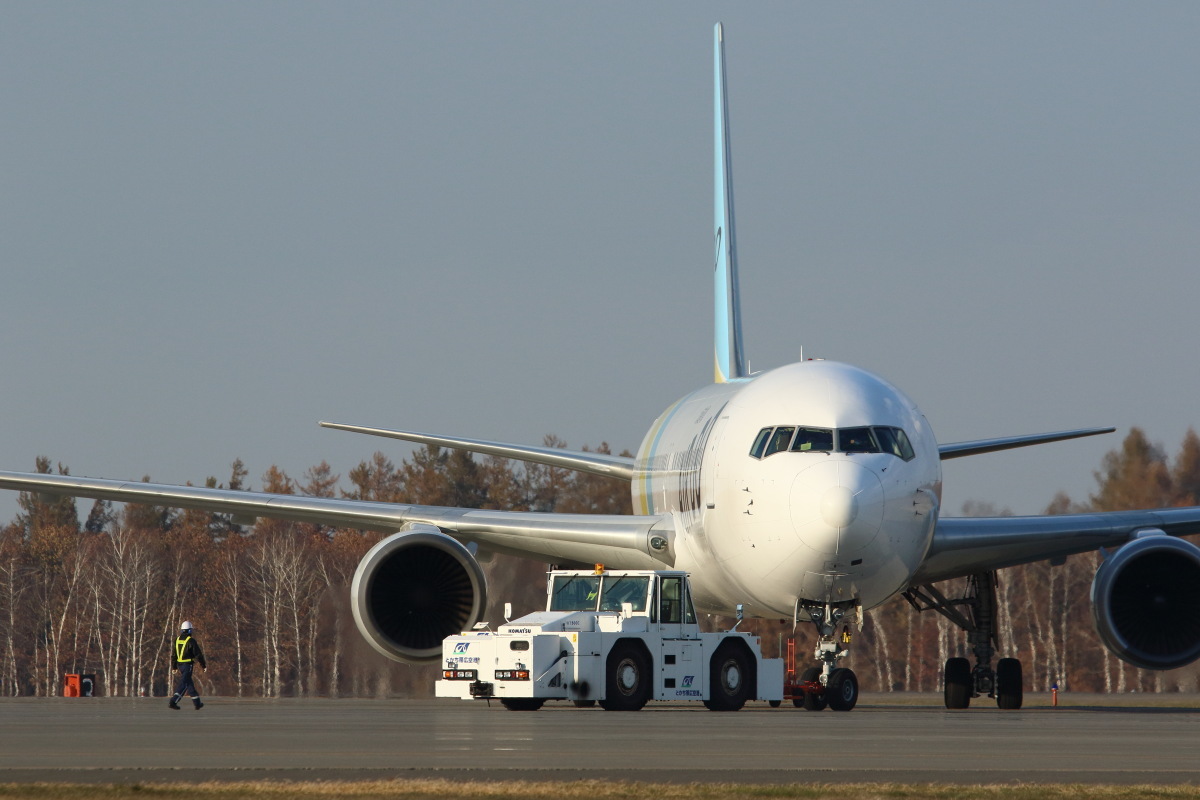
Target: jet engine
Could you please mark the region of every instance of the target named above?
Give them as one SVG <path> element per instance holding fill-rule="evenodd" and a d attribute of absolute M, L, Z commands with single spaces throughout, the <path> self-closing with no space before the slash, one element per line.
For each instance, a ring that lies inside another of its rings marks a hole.
<path fill-rule="evenodd" d="M 351 588 L 352 611 L 359 631 L 376 650 L 395 660 L 417 663 L 436 661 L 441 657 L 443 638 L 468 630 L 481 618 L 486 606 L 486 581 L 480 565 L 464 545 L 429 525 L 414 525 L 381 541 L 366 554 L 356 569 Z"/>
<path fill-rule="evenodd" d="M 1117 656 L 1130 664 L 1147 669 L 1164 670 L 1185 666 L 1200 658 L 1200 548 L 1190 542 L 1162 534 L 1151 534 L 1135 539 L 1107 557 L 1096 573 L 1091 590 L 1093 619 L 1102 641 Z"/>

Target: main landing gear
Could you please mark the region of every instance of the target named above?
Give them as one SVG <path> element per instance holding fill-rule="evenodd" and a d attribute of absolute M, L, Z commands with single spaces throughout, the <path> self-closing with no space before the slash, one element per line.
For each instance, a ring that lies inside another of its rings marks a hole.
<path fill-rule="evenodd" d="M 993 669 L 992 660 L 998 646 L 996 627 L 996 573 L 992 571 L 970 575 L 964 597 L 950 600 L 932 584 L 910 588 L 903 595 L 917 611 L 934 610 L 967 632 L 975 659 L 974 668 L 967 658 L 951 658 L 946 662 L 944 676 L 944 702 L 947 709 L 968 709 L 972 697 L 986 696 L 995 698 L 1000 709 L 1019 710 L 1023 701 L 1023 679 L 1020 661 L 1014 658 L 1001 658 Z"/>
<path fill-rule="evenodd" d="M 820 607 L 801 607 L 797 609 L 797 619 L 806 614 L 818 630 L 818 640 L 815 655 L 819 662 L 817 666 L 809 666 L 797 675 L 795 640 L 789 639 L 786 665 L 785 698 L 790 696 L 795 706 L 814 711 L 823 710 L 827 707 L 836 711 L 850 711 L 856 706 L 859 695 L 859 688 L 856 674 L 850 669 L 836 667 L 837 660 L 849 654 L 843 646 L 851 642 L 849 623 L 858 620 L 861 627 L 861 612 L 857 606 L 826 606 Z M 840 623 L 845 623 L 839 639 L 837 628 Z"/>

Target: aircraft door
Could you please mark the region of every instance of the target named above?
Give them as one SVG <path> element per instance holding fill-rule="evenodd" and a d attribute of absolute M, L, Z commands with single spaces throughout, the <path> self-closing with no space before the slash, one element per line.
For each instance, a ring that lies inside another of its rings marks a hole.
<path fill-rule="evenodd" d="M 708 432 L 704 447 L 702 467 L 704 471 L 703 493 L 702 502 L 711 508 L 716 501 L 715 494 L 716 478 L 720 468 L 719 460 L 719 446 L 729 418 L 723 406 Z"/>

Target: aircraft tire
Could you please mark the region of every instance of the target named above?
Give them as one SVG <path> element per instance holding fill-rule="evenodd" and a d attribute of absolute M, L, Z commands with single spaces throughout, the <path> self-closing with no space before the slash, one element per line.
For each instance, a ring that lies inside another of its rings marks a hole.
<path fill-rule="evenodd" d="M 1020 709 L 1023 703 L 1023 678 L 1021 664 L 1019 660 L 1012 658 L 1000 659 L 997 664 L 996 675 L 996 696 L 998 708 L 1008 710 L 1015 710 Z"/>
<path fill-rule="evenodd" d="M 946 709 L 965 709 L 969 707 L 973 688 L 971 669 L 969 661 L 965 658 L 952 658 L 947 660 L 944 673 L 944 700 Z"/>
<path fill-rule="evenodd" d="M 826 693 L 829 708 L 835 711 L 850 711 L 856 706 L 859 695 L 859 687 L 855 673 L 847 668 L 838 668 L 831 672 Z"/>
<path fill-rule="evenodd" d="M 624 640 L 614 645 L 607 659 L 606 672 L 606 698 L 600 701 L 601 707 L 609 711 L 638 711 L 650 700 L 652 684 L 651 665 L 648 657 L 642 649 Z"/>

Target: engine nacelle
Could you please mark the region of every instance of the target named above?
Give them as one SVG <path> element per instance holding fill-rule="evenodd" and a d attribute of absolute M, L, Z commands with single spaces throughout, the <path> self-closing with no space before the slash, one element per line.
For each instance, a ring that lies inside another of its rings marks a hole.
<path fill-rule="evenodd" d="M 481 567 L 465 546 L 429 525 L 414 525 L 381 541 L 366 554 L 356 569 L 351 589 L 352 610 L 359 631 L 376 650 L 392 659 L 417 663 L 440 660 L 443 638 L 470 629 L 483 615 L 486 605 L 486 581 Z"/>
<path fill-rule="evenodd" d="M 1148 535 L 1124 545 L 1101 564 L 1093 581 L 1091 593 L 1093 618 L 1102 641 L 1119 658 L 1138 667 L 1161 670 L 1185 666 L 1200 658 L 1200 548 L 1187 541 L 1165 535 Z"/>

